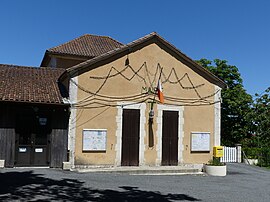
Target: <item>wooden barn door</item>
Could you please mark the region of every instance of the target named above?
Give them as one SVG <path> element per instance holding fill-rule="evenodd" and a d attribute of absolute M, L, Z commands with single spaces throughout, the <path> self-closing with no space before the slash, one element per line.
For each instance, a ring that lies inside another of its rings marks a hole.
<path fill-rule="evenodd" d="M 174 166 L 178 165 L 178 112 L 176 111 L 163 111 L 162 128 L 162 162 L 161 164 L 165 166 Z"/>
<path fill-rule="evenodd" d="M 124 109 L 123 111 L 122 124 L 122 150 L 121 165 L 124 166 L 138 166 L 139 164 L 139 140 L 140 120 L 140 110 L 136 109 Z"/>
<path fill-rule="evenodd" d="M 49 166 L 49 161 L 48 157 L 49 149 L 49 130 L 47 124 L 47 117 L 46 120 L 46 125 L 43 125 L 42 120 L 38 119 L 35 115 L 30 113 L 29 111 L 25 111 L 25 114 L 21 114 L 17 117 L 16 126 L 16 153 L 15 151 L 16 159 L 16 166 Z"/>

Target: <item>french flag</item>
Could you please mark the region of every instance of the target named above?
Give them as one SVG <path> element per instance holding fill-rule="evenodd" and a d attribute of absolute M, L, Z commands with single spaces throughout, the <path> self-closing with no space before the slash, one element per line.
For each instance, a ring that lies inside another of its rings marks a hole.
<path fill-rule="evenodd" d="M 161 82 L 159 79 L 157 89 L 158 93 L 158 97 L 160 101 L 160 103 L 162 103 L 163 105 L 164 101 L 164 96 L 162 90 Z"/>

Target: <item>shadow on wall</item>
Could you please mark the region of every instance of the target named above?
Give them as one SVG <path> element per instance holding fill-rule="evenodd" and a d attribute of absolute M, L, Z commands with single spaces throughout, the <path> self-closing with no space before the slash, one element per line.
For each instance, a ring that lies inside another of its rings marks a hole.
<path fill-rule="evenodd" d="M 79 202 L 88 201 L 120 201 L 118 202 L 127 201 L 179 201 L 183 200 L 190 201 L 200 201 L 200 200 L 189 196 L 184 194 L 161 194 L 160 192 L 146 191 L 141 190 L 136 187 L 124 186 L 119 188 L 123 190 L 108 190 L 95 189 L 83 187 L 84 182 L 72 179 L 68 179 L 56 180 L 46 178 L 39 174 L 34 174 L 31 170 L 26 172 L 14 172 L 0 173 L 0 201 L 81 201 Z"/>

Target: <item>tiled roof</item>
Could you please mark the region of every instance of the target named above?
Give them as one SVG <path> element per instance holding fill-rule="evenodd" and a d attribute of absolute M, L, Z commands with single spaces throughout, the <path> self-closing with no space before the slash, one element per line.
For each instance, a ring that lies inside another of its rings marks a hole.
<path fill-rule="evenodd" d="M 54 69 L 50 68 L 40 68 L 30 67 L 11 65 L 6 65 L 0 64 L 0 101 L 28 102 L 33 103 L 61 104 L 63 104 L 62 99 L 58 85 L 57 81 L 59 76 L 66 70 L 57 68 Z"/>
<path fill-rule="evenodd" d="M 109 37 L 105 36 L 99 36 L 87 34 L 84 35 L 70 41 L 55 47 L 48 49 L 47 52 L 55 53 L 60 54 L 66 54 L 71 55 L 84 56 L 92 58 L 107 52 L 121 47 L 123 44 Z"/>

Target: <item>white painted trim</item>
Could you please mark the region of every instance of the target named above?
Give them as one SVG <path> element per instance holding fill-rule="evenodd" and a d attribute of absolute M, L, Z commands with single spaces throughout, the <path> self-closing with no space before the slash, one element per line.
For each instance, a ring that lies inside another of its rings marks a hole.
<path fill-rule="evenodd" d="M 183 155 L 184 147 L 183 143 L 184 133 L 184 117 L 183 115 L 184 111 L 184 107 L 182 106 L 175 106 L 161 105 L 159 104 L 157 105 L 158 115 L 156 120 L 157 124 L 157 133 L 156 131 L 157 137 L 157 142 L 156 149 L 157 153 L 156 166 L 160 166 L 161 165 L 162 157 L 162 124 L 163 110 L 178 111 L 179 118 L 178 119 L 178 164 L 182 164 L 183 162 Z"/>
<path fill-rule="evenodd" d="M 90 128 L 92 129 L 84 128 L 83 131 L 85 130 L 90 131 L 106 131 L 108 130 L 103 128 L 103 129 L 96 128 L 98 129 Z"/>
<path fill-rule="evenodd" d="M 214 97 L 214 103 L 215 101 L 214 108 L 214 118 L 215 122 L 214 127 L 214 145 L 212 146 L 220 146 L 221 142 L 221 134 L 220 136 L 221 128 L 221 88 L 217 86 L 215 86 L 215 92 L 217 92 Z"/>
<path fill-rule="evenodd" d="M 75 149 L 76 131 L 76 119 L 77 109 L 75 108 L 73 108 L 72 104 L 77 102 L 77 98 L 78 88 L 76 84 L 78 83 L 78 78 L 77 76 L 70 79 L 74 82 L 72 82 L 70 80 L 69 91 L 69 97 L 71 105 L 70 112 L 69 122 L 68 139 L 69 158 L 69 162 L 71 163 L 71 168 L 74 168 L 75 166 Z"/>
<path fill-rule="evenodd" d="M 144 141 L 146 133 L 145 130 L 146 117 L 145 116 L 146 104 L 144 103 L 136 104 L 121 102 L 122 103 L 117 103 L 119 106 L 117 108 L 116 125 L 117 123 L 116 138 L 116 142 L 115 149 L 116 153 L 115 164 L 117 166 L 121 166 L 121 161 L 122 153 L 121 155 L 122 147 L 122 117 L 123 109 L 140 109 L 140 131 L 139 138 L 140 136 L 139 143 L 139 166 L 145 165 L 145 159 L 144 155 L 145 151 L 145 146 L 146 148 Z"/>

